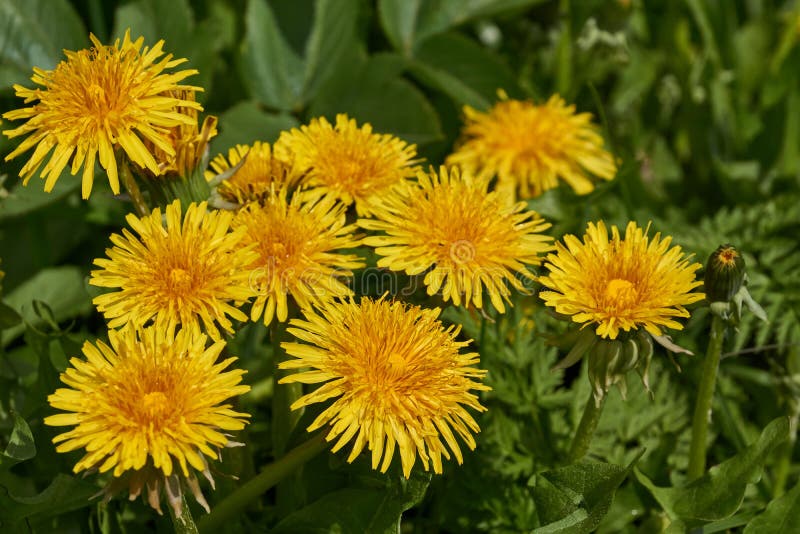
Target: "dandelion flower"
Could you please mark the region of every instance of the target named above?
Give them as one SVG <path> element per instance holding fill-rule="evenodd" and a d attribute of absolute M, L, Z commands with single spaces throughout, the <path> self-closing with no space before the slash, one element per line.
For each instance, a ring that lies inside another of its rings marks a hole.
<path fill-rule="evenodd" d="M 220 182 L 217 188 L 218 195 L 226 202 L 237 205 L 242 205 L 252 201 L 261 201 L 274 190 L 278 190 L 284 187 L 290 188 L 295 185 L 299 177 L 288 160 L 279 158 L 272 151 L 269 143 L 256 141 L 252 146 L 244 145 L 237 145 L 229 150 L 227 159 L 222 153 L 218 155 L 209 163 L 212 170 L 206 171 L 206 177 L 212 184 L 215 177 L 232 169 L 246 158 L 244 162 L 238 170 L 228 178 Z"/>
<path fill-rule="evenodd" d="M 221 338 L 216 323 L 229 333 L 233 333 L 231 318 L 246 322 L 247 316 L 229 302 L 242 303 L 254 295 L 248 284 L 250 273 L 244 269 L 256 254 L 242 245 L 244 230 L 228 232 L 233 216 L 230 212 L 208 211 L 205 203 L 191 204 L 182 219 L 180 201 L 174 201 L 166 210 L 165 224 L 160 209 L 141 219 L 130 213 L 126 219 L 138 237 L 127 230 L 111 236 L 113 247 L 107 250 L 108 258 L 93 261 L 101 269 L 92 271 L 90 285 L 120 290 L 97 296 L 93 301 L 113 329 L 129 323 L 140 327 L 151 321 L 168 329 L 180 325 L 197 332 L 202 325 L 214 340 Z"/>
<path fill-rule="evenodd" d="M 671 237 L 662 238 L 660 232 L 648 239 L 648 229 L 643 230 L 633 222 L 629 222 L 623 239 L 617 227 L 612 225 L 610 240 L 605 224 L 601 221 L 595 224 L 590 222 L 582 243 L 575 235 L 565 235 L 563 244 L 558 243 L 556 252 L 548 255 L 546 265 L 550 274 L 539 279 L 540 283 L 549 290 L 539 293 L 546 305 L 584 325 L 596 325 L 596 334 L 602 338 L 617 339 L 621 329 L 626 332 L 642 327 L 653 336 L 662 336 L 662 327 L 679 330 L 683 327 L 674 318 L 690 316 L 685 306 L 703 299 L 704 293 L 692 291 L 703 283 L 694 274 L 702 265 L 690 262 L 679 246 L 670 247 Z"/>
<path fill-rule="evenodd" d="M 290 295 L 302 309 L 339 297 L 351 295 L 352 291 L 340 279 L 352 276 L 351 269 L 363 266 L 363 262 L 356 255 L 337 252 L 342 249 L 351 249 L 359 246 L 361 240 L 353 236 L 354 225 L 345 225 L 345 206 L 329 198 L 316 201 L 304 201 L 296 195 L 287 202 L 287 193 L 285 189 L 265 197 L 263 204 L 251 203 L 238 212 L 232 227 L 244 231 L 243 246 L 252 245 L 258 254 L 246 267 L 252 273 L 250 280 L 257 294 L 251 310 L 251 320 L 256 321 L 263 316 L 264 325 L 269 325 L 276 314 L 279 321 L 286 321 L 288 314 L 287 299 Z"/>
<path fill-rule="evenodd" d="M 237 358 L 216 361 L 226 343 L 218 341 L 206 349 L 206 336 L 182 330 L 174 334 L 157 326 L 137 331 L 132 328 L 109 332 L 110 346 L 100 341 L 94 344 L 86 342 L 82 348 L 86 359 L 73 358 L 60 380 L 69 387 L 58 389 L 47 398 L 51 406 L 64 412 L 44 418 L 45 424 L 58 427 L 69 426 L 74 428 L 53 438 L 58 453 L 85 449 L 85 454 L 74 467 L 74 472 L 88 471 L 111 472 L 114 478 L 106 490 L 107 499 L 121 487 L 127 486 L 131 501 L 146 491 L 148 503 L 160 513 L 160 488 L 164 488 L 170 505 L 180 516 L 183 487 L 188 488 L 208 512 L 208 506 L 200 490 L 195 471 L 201 472 L 213 484 L 207 459 L 219 460 L 218 448 L 233 445 L 227 433 L 243 429 L 249 414 L 235 412 L 225 401 L 247 392 L 251 388 L 240 383 L 245 370 L 226 370 Z"/>
<path fill-rule="evenodd" d="M 358 128 L 356 121 L 340 113 L 336 118 L 335 127 L 324 118 L 312 119 L 309 125 L 283 133 L 276 144 L 275 151 L 282 158 L 294 157 L 297 171 L 306 173 L 304 181 L 309 186 L 312 197 L 331 196 L 349 205 L 355 202 L 358 215 L 368 215 L 371 210 L 370 206 L 373 199 L 387 193 L 393 186 L 414 175 L 416 171 L 416 147 L 392 135 L 373 133 L 372 126 L 367 123 Z"/>
<path fill-rule="evenodd" d="M 551 226 L 535 213 L 524 209 L 524 202 L 509 206 L 496 192 L 487 192 L 487 179 L 477 179 L 466 173 L 460 173 L 457 167 L 441 167 L 439 173 L 419 173 L 418 182 L 396 190 L 393 195 L 387 195 L 375 208 L 375 219 L 361 219 L 359 226 L 387 234 L 365 238 L 365 244 L 376 247 L 377 254 L 384 257 L 378 261 L 378 266 L 415 275 L 425 273 L 424 282 L 430 296 L 442 289 L 444 301 L 452 300 L 455 305 L 471 305 L 481 309 L 483 302 L 483 290 L 487 291 L 493 306 L 501 313 L 505 311 L 504 300 L 509 301 L 510 290 L 506 284 L 520 291 L 524 290 L 523 280 L 534 280 L 526 265 L 540 265 L 542 253 L 552 249 L 549 237 L 540 233 Z"/>
<path fill-rule="evenodd" d="M 497 188 L 512 198 L 518 193 L 518 198 L 524 199 L 539 196 L 542 192 L 557 187 L 559 179 L 566 181 L 578 194 L 587 194 L 595 188 L 589 174 L 605 180 L 612 180 L 616 173 L 616 166 L 612 155 L 603 149 L 603 139 L 597 132 L 588 113 L 575 114 L 575 105 L 567 106 L 561 97 L 554 95 L 544 105 L 538 106 L 529 101 L 511 100 L 501 91 L 501 100 L 485 114 L 468 106 L 464 108 L 465 119 L 460 146 L 447 159 L 447 164 L 458 165 L 465 170 L 487 178 L 498 177 Z"/>
<path fill-rule="evenodd" d="M 456 340 L 460 327 L 444 327 L 438 319 L 440 309 L 426 309 L 401 303 L 362 298 L 360 304 L 352 301 L 326 303 L 318 312 L 306 312 L 306 320 L 293 319 L 288 331 L 305 343 L 286 342 L 281 345 L 294 358 L 279 364 L 282 369 L 309 369 L 281 378 L 280 383 L 322 384 L 319 388 L 296 401 L 291 408 L 295 409 L 336 398 L 308 427 L 309 433 L 328 424 L 327 441 L 337 440 L 332 449 L 335 453 L 351 440 L 354 444 L 347 462 L 352 462 L 366 447 L 371 453 L 372 468 L 385 472 L 391 463 L 396 447 L 399 451 L 404 476 L 408 478 L 418 455 L 425 469 L 431 464 L 435 473 L 442 473 L 442 456 L 449 460 L 451 451 L 460 465 L 463 458 L 455 434 L 472 450 L 476 444 L 472 434 L 481 430 L 466 408 L 485 411 L 474 391 L 491 389 L 477 381 L 485 375 L 485 371 L 472 367 L 479 362 L 479 354 L 459 352 L 470 342 Z"/>
<path fill-rule="evenodd" d="M 94 46 L 90 50 L 65 51 L 67 58 L 50 71 L 34 68 L 33 82 L 44 88 L 30 89 L 15 84 L 16 94 L 28 104 L 39 101 L 31 106 L 4 113 L 4 117 L 13 120 L 28 119 L 22 126 L 2 132 L 10 138 L 29 135 L 20 145 L 6 157 L 6 162 L 35 147 L 33 153 L 19 173 L 26 184 L 52 152 L 41 173 L 45 181 L 44 191 L 51 191 L 60 175 L 71 159 L 71 172 L 74 176 L 82 167 L 82 197 L 88 198 L 92 188 L 96 159 L 107 173 L 112 191 L 116 194 L 120 191 L 115 150 L 120 149 L 137 165 L 158 175 L 159 163 L 145 143 L 149 142 L 171 156 L 175 152 L 169 141 L 169 129 L 181 124 L 190 124 L 195 120 L 185 110 L 202 108 L 196 102 L 170 96 L 168 92 L 180 89 L 197 90 L 201 88 L 179 85 L 180 81 L 193 74 L 197 70 L 167 71 L 187 60 L 164 56 L 162 40 L 153 47 L 143 47 L 143 37 L 132 42 L 127 31 L 124 39 L 108 46 L 102 45 L 94 35 L 89 36 Z"/>

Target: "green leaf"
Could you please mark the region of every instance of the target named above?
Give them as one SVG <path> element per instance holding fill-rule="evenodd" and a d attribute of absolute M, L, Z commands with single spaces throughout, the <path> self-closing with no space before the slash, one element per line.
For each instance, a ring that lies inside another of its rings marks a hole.
<path fill-rule="evenodd" d="M 214 64 L 217 60 L 217 53 L 226 42 L 216 36 L 223 33 L 223 21 L 210 18 L 200 24 L 196 24 L 194 13 L 188 0 L 173 0 L 166 2 L 155 0 L 140 0 L 121 5 L 116 11 L 113 35 L 121 38 L 129 27 L 132 39 L 144 36 L 146 46 L 151 46 L 163 38 L 165 52 L 172 54 L 176 58 L 184 58 L 189 60 L 180 66 L 180 70 L 194 68 L 198 70 L 198 74 L 187 79 L 185 83 L 205 88 L 206 92 L 210 90 Z M 202 100 L 205 93 L 199 93 L 198 98 Z"/>
<path fill-rule="evenodd" d="M 25 322 L 35 327 L 42 324 L 42 319 L 36 314 L 32 304 L 35 299 L 47 304 L 52 311 L 53 317 L 56 321 L 60 322 L 91 310 L 91 301 L 84 287 L 84 274 L 79 268 L 72 266 L 64 266 L 44 269 L 12 291 L 5 299 L 6 303 L 20 314 Z M 19 325 L 8 330 L 3 337 L 3 345 L 7 344 L 24 331 L 24 325 Z"/>
<path fill-rule="evenodd" d="M 67 166 L 60 176 L 51 192 L 44 192 L 43 181 L 36 176 L 31 179 L 28 185 L 23 185 L 20 179 L 5 198 L 0 198 L 0 220 L 24 215 L 60 200 L 79 189 L 81 184 L 80 176 L 72 176 Z"/>
<path fill-rule="evenodd" d="M 626 467 L 610 464 L 584 461 L 577 464 L 552 470 L 536 475 L 533 496 L 542 526 L 534 530 L 534 534 L 576 534 L 593 532 L 608 511 L 617 488 L 622 484 L 637 461 L 641 457 L 641 453 Z"/>
<path fill-rule="evenodd" d="M 240 102 L 222 114 L 219 119 L 219 127 L 220 135 L 212 140 L 210 152 L 212 157 L 216 154 L 223 153 L 227 154 L 228 149 L 238 144 L 251 144 L 255 141 L 264 141 L 272 143 L 277 140 L 281 131 L 288 130 L 299 125 L 298 121 L 289 114 L 273 114 L 264 112 L 257 102 Z"/>
<path fill-rule="evenodd" d="M 0 331 L 17 325 L 21 323 L 21 318 L 19 314 L 12 308 L 3 302 L 0 302 Z"/>
<path fill-rule="evenodd" d="M 33 66 L 48 70 L 53 69 L 60 60 L 64 58 L 63 49 L 75 50 L 83 48 L 88 44 L 88 34 L 80 18 L 68 0 L 5 0 L 0 3 L 0 21 L 2 21 L 2 37 L 0 37 L 0 88 L 16 83 L 29 85 Z"/>
<path fill-rule="evenodd" d="M 39 494 L 25 497 L 13 495 L 8 488 L 0 485 L 0 529 L 6 532 L 15 532 L 20 523 L 28 519 L 50 517 L 91 505 L 90 498 L 98 491 L 96 486 L 82 480 L 62 474 L 58 474 L 49 486 Z"/>
<path fill-rule="evenodd" d="M 436 111 L 418 89 L 401 77 L 405 62 L 400 56 L 393 54 L 377 54 L 367 59 L 363 54 L 352 57 L 350 63 L 351 75 L 334 78 L 320 91 L 320 95 L 312 104 L 309 111 L 311 116 L 325 116 L 332 118 L 338 113 L 346 113 L 360 123 L 369 122 L 377 132 L 393 134 L 409 142 L 420 144 L 441 140 L 443 134 Z"/>
<path fill-rule="evenodd" d="M 341 59 L 349 48 L 354 47 L 355 28 L 358 11 L 358 0 L 317 0 L 311 33 L 306 43 L 303 91 L 303 103 L 307 102 L 315 96 L 321 84 L 338 70 Z"/>
<path fill-rule="evenodd" d="M 800 526 L 800 482 L 788 492 L 782 496 L 770 502 L 767 507 L 762 513 L 751 520 L 744 530 L 744 534 L 756 534 L 766 532 L 773 534 L 790 534 L 796 531 L 799 524 Z"/>
<path fill-rule="evenodd" d="M 489 51 L 472 40 L 455 33 L 448 33 L 431 38 L 422 43 L 414 60 L 411 65 L 412 72 L 423 82 L 447 94 L 459 105 L 466 104 L 479 109 L 487 109 L 495 99 L 498 89 L 505 89 L 512 97 L 522 93 L 511 70 Z"/>
<path fill-rule="evenodd" d="M 407 56 L 413 55 L 416 45 L 429 37 L 448 30 L 473 19 L 492 16 L 510 11 L 523 9 L 542 2 L 545 0 L 440 0 L 436 1 L 414 0 L 380 0 L 378 6 L 381 24 L 389 40 L 396 49 Z"/>
<path fill-rule="evenodd" d="M 772 450 L 789 437 L 789 421 L 787 417 L 781 417 L 769 423 L 756 442 L 732 458 L 710 469 L 707 474 L 683 487 L 656 487 L 648 477 L 637 470 L 635 473 L 639 481 L 648 489 L 671 518 L 682 520 L 691 526 L 695 522 L 720 520 L 733 515 L 739 508 L 743 500 L 747 484 L 758 480 L 762 466 Z"/>
<path fill-rule="evenodd" d="M 24 418 L 15 412 L 13 415 L 14 419 L 14 426 L 9 441 L 3 454 L 4 457 L 10 459 L 11 462 L 4 461 L 4 459 L 0 457 L 0 465 L 7 466 L 11 464 L 21 462 L 32 458 L 36 456 L 36 448 L 30 428 Z"/>
<path fill-rule="evenodd" d="M 245 15 L 245 35 L 242 43 L 241 58 L 244 83 L 251 95 L 267 106 L 280 110 L 289 111 L 299 107 L 305 71 L 302 59 L 293 51 L 281 32 L 273 12 L 265 0 L 250 0 Z"/>
<path fill-rule="evenodd" d="M 361 532 L 395 534 L 400 531 L 400 522 L 402 513 L 420 502 L 424 496 L 430 481 L 430 475 L 414 473 L 409 480 L 402 479 L 388 484 L 386 488 L 345 488 L 331 492 L 305 507 L 287 516 L 272 530 L 270 534 L 350 532 Z"/>

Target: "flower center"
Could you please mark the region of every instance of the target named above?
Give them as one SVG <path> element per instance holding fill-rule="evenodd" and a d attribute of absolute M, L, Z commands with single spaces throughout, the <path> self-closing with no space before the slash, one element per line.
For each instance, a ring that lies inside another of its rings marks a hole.
<path fill-rule="evenodd" d="M 169 286 L 174 292 L 184 294 L 188 293 L 191 288 L 192 279 L 191 275 L 187 270 L 180 268 L 171 268 L 169 275 Z"/>
<path fill-rule="evenodd" d="M 626 308 L 630 307 L 636 303 L 638 297 L 638 293 L 634 285 L 630 281 L 622 279 L 611 279 L 608 283 L 605 289 L 604 296 L 607 302 L 614 304 L 616 308 Z"/>
<path fill-rule="evenodd" d="M 141 412 L 148 422 L 160 422 L 167 418 L 170 411 L 170 405 L 168 397 L 162 391 L 155 391 L 145 394 L 141 401 Z"/>
<path fill-rule="evenodd" d="M 720 252 L 717 259 L 719 263 L 727 267 L 735 266 L 735 261 L 738 256 L 738 252 L 732 248 L 726 248 Z"/>

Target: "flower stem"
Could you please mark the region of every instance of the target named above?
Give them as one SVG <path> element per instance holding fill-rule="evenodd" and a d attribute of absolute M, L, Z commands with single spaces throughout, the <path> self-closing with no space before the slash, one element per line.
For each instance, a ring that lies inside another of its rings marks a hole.
<path fill-rule="evenodd" d="M 149 215 L 151 211 L 147 205 L 141 192 L 130 170 L 127 160 L 123 157 L 118 157 L 120 178 L 130 197 L 135 209 L 136 213 L 141 217 Z"/>
<path fill-rule="evenodd" d="M 174 510 L 170 505 L 168 507 L 174 528 L 176 534 L 198 534 L 198 529 L 194 521 L 187 503 L 185 496 L 181 496 L 181 514 L 179 518 L 176 514 Z"/>
<path fill-rule="evenodd" d="M 324 434 L 320 433 L 292 450 L 276 461 L 266 466 L 260 473 L 240 487 L 222 501 L 216 505 L 210 514 L 201 518 L 198 522 L 198 526 L 201 532 L 211 532 L 218 531 L 227 521 L 241 513 L 246 507 L 275 485 L 326 448 L 327 444 L 324 438 Z"/>
<path fill-rule="evenodd" d="M 722 348 L 725 326 L 724 320 L 714 313 L 712 320 L 710 338 L 706 356 L 704 361 L 701 379 L 693 417 L 690 449 L 689 456 L 688 477 L 690 481 L 702 476 L 705 471 L 706 463 L 706 445 L 709 422 L 711 417 L 712 403 Z"/>
<path fill-rule="evenodd" d="M 595 401 L 594 395 L 590 393 L 582 416 L 572 442 L 567 459 L 569 465 L 575 463 L 584 457 L 589 448 L 591 441 L 600 419 L 605 402 L 606 396 L 603 396 L 599 402 Z"/>

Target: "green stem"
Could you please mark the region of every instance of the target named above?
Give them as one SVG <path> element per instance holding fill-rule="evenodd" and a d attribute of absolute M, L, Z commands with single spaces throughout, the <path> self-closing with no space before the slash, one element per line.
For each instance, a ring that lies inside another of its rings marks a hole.
<path fill-rule="evenodd" d="M 127 160 L 123 157 L 118 157 L 120 178 L 131 199 L 137 214 L 141 217 L 149 215 L 151 211 L 147 205 L 141 192 L 130 170 Z"/>
<path fill-rule="evenodd" d="M 572 46 L 571 25 L 570 4 L 569 0 L 561 0 L 559 9 L 560 21 L 562 30 L 557 50 L 556 85 L 556 91 L 563 97 L 569 99 L 569 94 L 573 84 L 572 75 L 573 71 L 572 60 Z"/>
<path fill-rule="evenodd" d="M 599 422 L 605 402 L 606 396 L 603 396 L 599 403 L 595 400 L 594 395 L 590 393 L 582 416 L 572 442 L 567 459 L 569 464 L 575 463 L 584 457 L 588 450 L 593 436 Z"/>
<path fill-rule="evenodd" d="M 176 534 L 198 534 L 198 529 L 194 521 L 186 500 L 185 495 L 181 495 L 181 513 L 180 517 L 176 516 L 174 509 L 170 505 L 168 507 L 174 528 Z"/>
<path fill-rule="evenodd" d="M 289 452 L 278 460 L 268 465 L 257 475 L 239 488 L 214 507 L 211 513 L 198 521 L 198 525 L 201 532 L 213 532 L 219 530 L 225 523 L 243 512 L 248 505 L 256 500 L 267 491 L 308 461 L 327 448 L 327 443 L 324 438 L 324 434 L 320 433 L 310 439 Z"/>
<path fill-rule="evenodd" d="M 688 476 L 689 480 L 693 480 L 702 476 L 705 471 L 706 463 L 706 446 L 709 422 L 711 417 L 712 403 L 721 353 L 725 328 L 725 323 L 723 319 L 715 314 L 712 319 L 710 338 L 706 356 L 704 361 L 700 385 L 694 411 L 689 457 Z"/>
<path fill-rule="evenodd" d="M 279 344 L 287 339 L 286 324 L 274 320 L 271 329 L 271 340 L 273 349 L 274 369 L 274 378 L 272 404 L 273 427 L 272 431 L 274 455 L 277 459 L 284 454 L 290 435 L 301 415 L 301 410 L 291 411 L 291 405 L 302 396 L 302 383 L 278 384 L 279 379 L 287 376 L 289 372 L 279 369 L 279 364 L 289 358 Z"/>

